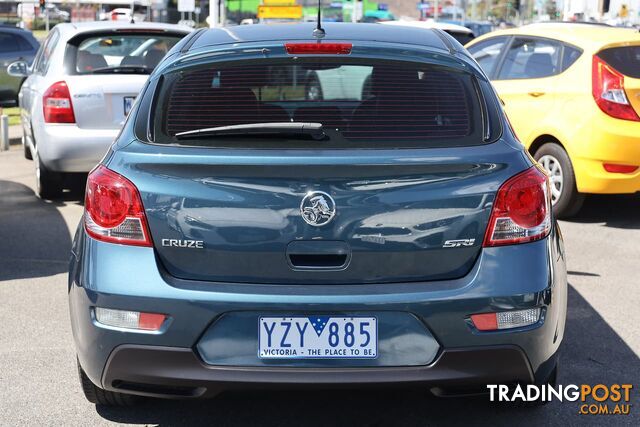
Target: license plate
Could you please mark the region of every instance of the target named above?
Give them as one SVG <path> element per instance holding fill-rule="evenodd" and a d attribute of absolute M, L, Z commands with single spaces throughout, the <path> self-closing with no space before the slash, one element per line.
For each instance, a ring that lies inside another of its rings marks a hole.
<path fill-rule="evenodd" d="M 125 96 L 124 99 L 124 113 L 125 117 L 129 114 L 136 98 L 137 97 L 131 96 Z"/>
<path fill-rule="evenodd" d="M 373 317 L 335 317 L 319 315 L 304 317 L 260 317 L 259 322 L 259 357 L 263 359 L 373 359 L 377 357 L 377 319 Z"/>

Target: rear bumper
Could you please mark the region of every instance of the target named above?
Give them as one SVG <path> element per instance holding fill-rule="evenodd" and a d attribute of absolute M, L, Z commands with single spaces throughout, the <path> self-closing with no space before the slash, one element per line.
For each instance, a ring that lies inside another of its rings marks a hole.
<path fill-rule="evenodd" d="M 428 366 L 348 369 L 326 368 L 277 368 L 225 367 L 205 365 L 190 348 L 159 347 L 136 345 L 122 345 L 114 350 L 106 363 L 102 383 L 108 390 L 158 397 L 185 398 L 211 396 L 224 390 L 281 386 L 292 388 L 303 387 L 385 385 L 414 385 L 432 389 L 436 393 L 465 393 L 486 391 L 485 385 L 517 382 L 529 383 L 535 380 L 530 364 L 524 352 L 517 346 L 509 345 L 480 348 L 461 348 L 444 350 L 434 362 Z"/>
<path fill-rule="evenodd" d="M 179 280 L 168 276 L 159 268 L 153 249 L 102 243 L 87 237 L 81 226 L 74 245 L 70 271 L 69 294 L 72 328 L 80 363 L 91 380 L 104 388 L 145 394 L 154 385 L 156 394 L 198 396 L 243 384 L 303 384 L 419 383 L 434 387 L 458 388 L 481 386 L 488 383 L 529 382 L 538 377 L 556 354 L 563 337 L 566 312 L 567 282 L 562 240 L 556 227 L 547 239 L 526 244 L 483 249 L 472 270 L 460 279 L 433 282 L 361 285 L 266 285 L 199 282 Z M 264 361 L 257 357 L 257 332 L 239 324 L 219 322 L 230 314 L 319 313 L 377 314 L 381 320 L 393 312 L 413 316 L 437 342 L 437 353 L 421 361 L 413 357 L 415 352 L 397 349 L 416 347 L 416 334 L 408 330 L 408 324 L 396 322 L 381 347 L 392 357 L 380 357 L 366 366 L 327 361 L 309 363 L 294 361 Z M 98 326 L 92 317 L 93 307 L 165 313 L 171 316 L 171 323 L 161 334 L 135 333 Z M 470 314 L 491 311 L 515 310 L 542 306 L 545 314 L 542 321 L 529 327 L 486 333 L 475 331 L 466 320 Z M 217 329 L 222 332 L 209 348 L 231 348 L 227 355 L 204 357 L 201 348 L 208 331 Z M 157 392 L 164 386 L 178 388 L 180 392 Z"/>
<path fill-rule="evenodd" d="M 58 172 L 89 172 L 101 160 L 116 137 L 119 131 L 111 129 L 84 129 L 72 124 L 45 124 L 38 129 L 34 129 L 38 154 L 41 160 L 48 169 Z"/>
<path fill-rule="evenodd" d="M 584 193 L 595 193 L 610 194 L 633 193 L 640 191 L 640 122 L 635 122 L 611 118 L 597 110 L 594 116 L 585 122 L 574 139 L 575 143 L 569 146 L 571 158 L 576 176 L 578 191 Z M 613 173 L 607 172 L 604 168 L 603 163 L 631 165 L 639 166 L 638 170 L 631 174 Z"/>
<path fill-rule="evenodd" d="M 582 193 L 607 194 L 626 194 L 640 192 L 640 162 L 640 157 L 635 159 L 631 157 L 624 161 L 618 160 L 614 161 L 606 159 L 600 160 L 588 159 L 582 158 L 572 159 L 573 164 L 577 180 L 578 191 Z M 635 165 L 639 167 L 634 173 L 613 173 L 607 172 L 604 168 L 604 163 L 609 163 L 631 165 Z"/>

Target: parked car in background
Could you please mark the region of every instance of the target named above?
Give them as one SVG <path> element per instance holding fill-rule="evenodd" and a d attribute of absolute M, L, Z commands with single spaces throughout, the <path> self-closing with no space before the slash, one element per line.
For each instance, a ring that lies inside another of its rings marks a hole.
<path fill-rule="evenodd" d="M 396 20 L 395 16 L 389 11 L 383 10 L 371 10 L 369 11 L 365 11 L 360 21 L 364 23 L 376 23 L 385 21 L 389 21 Z"/>
<path fill-rule="evenodd" d="M 110 11 L 101 13 L 99 16 L 99 20 L 119 21 L 130 22 L 132 18 L 132 10 L 129 8 L 116 8 Z M 146 14 L 141 12 L 137 12 L 134 10 L 133 14 L 133 18 L 135 22 L 143 22 L 146 18 Z"/>
<path fill-rule="evenodd" d="M 437 22 L 441 22 L 463 26 L 471 30 L 476 37 L 486 34 L 494 30 L 494 24 L 490 22 L 486 21 L 479 21 L 467 20 L 463 21 L 457 20 L 441 20 Z"/>
<path fill-rule="evenodd" d="M 168 51 L 183 37 L 190 32 L 189 28 L 166 24 L 111 22 L 89 22 L 74 24 L 59 24 L 52 30 L 39 51 L 32 67 L 20 60 L 9 67 L 10 73 L 18 77 L 27 77 L 19 94 L 23 129 L 25 157 L 34 159 L 37 189 L 40 198 L 57 198 L 64 188 L 72 184 L 78 173 L 87 173 L 100 160 L 119 131 L 139 92 L 150 74 Z"/>
<path fill-rule="evenodd" d="M 552 201 L 558 216 L 567 217 L 577 213 L 581 206 L 586 193 L 634 193 L 640 190 L 640 33 L 636 30 L 597 25 L 571 23 L 544 23 L 524 26 L 516 29 L 498 31 L 478 38 L 466 46 L 492 80 L 517 135 L 533 156 L 541 163 L 551 178 Z"/>
<path fill-rule="evenodd" d="M 16 61 L 23 61 L 30 65 L 31 64 L 40 45 L 30 32 L 14 27 L 0 25 L 0 106 L 7 107 L 18 105 L 18 94 L 24 78 L 9 75 L 7 69 L 10 64 Z"/>
<path fill-rule="evenodd" d="M 55 5 L 50 3 L 46 5 L 46 12 L 50 20 L 60 22 L 68 22 L 70 19 L 70 13 L 66 11 L 60 9 Z"/>
<path fill-rule="evenodd" d="M 414 20 L 397 20 L 395 21 L 380 21 L 379 23 L 384 25 L 399 26 L 403 26 L 427 29 L 439 29 L 447 33 L 463 45 L 464 45 L 474 39 L 476 35 L 468 28 L 460 25 L 453 24 L 431 20 L 422 21 Z"/>
<path fill-rule="evenodd" d="M 317 23 L 241 26 L 200 30 L 179 43 L 154 72 L 112 148 L 88 177 L 83 219 L 76 232 L 69 276 L 69 306 L 82 389 L 88 401 L 103 405 L 132 404 L 136 395 L 170 398 L 212 397 L 226 388 L 265 387 L 408 384 L 444 396 L 487 391 L 486 384 L 554 384 L 566 317 L 567 279 L 562 238 L 551 210 L 548 178 L 511 132 L 489 79 L 461 45 L 443 31 L 374 24 L 324 23 L 325 37 L 315 38 Z M 331 99 L 308 99 L 304 81 L 288 78 L 300 70 L 331 71 Z M 347 94 L 347 88 L 360 87 L 371 77 L 370 95 Z M 274 66 L 287 78 L 273 79 Z"/>

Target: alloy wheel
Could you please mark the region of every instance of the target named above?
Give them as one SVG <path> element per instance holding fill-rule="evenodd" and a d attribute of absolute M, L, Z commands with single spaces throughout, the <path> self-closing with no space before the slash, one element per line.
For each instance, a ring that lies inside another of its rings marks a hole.
<path fill-rule="evenodd" d="M 558 159 L 551 155 L 545 154 L 538 161 L 549 176 L 551 191 L 551 201 L 554 206 L 562 195 L 564 179 L 563 178 L 563 171 Z"/>

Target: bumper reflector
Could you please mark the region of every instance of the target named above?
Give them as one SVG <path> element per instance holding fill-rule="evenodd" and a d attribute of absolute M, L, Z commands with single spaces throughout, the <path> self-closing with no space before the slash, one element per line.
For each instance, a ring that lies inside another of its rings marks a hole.
<path fill-rule="evenodd" d="M 501 330 L 528 326 L 537 323 L 540 318 L 541 308 L 533 308 L 522 310 L 501 312 L 495 313 L 487 313 L 471 315 L 471 319 L 474 325 L 478 330 L 483 331 Z"/>
<path fill-rule="evenodd" d="M 613 164 L 605 163 L 604 162 L 603 166 L 606 171 L 612 173 L 633 173 L 640 167 L 633 165 Z"/>
<path fill-rule="evenodd" d="M 119 310 L 95 307 L 95 317 L 97 322 L 103 325 L 108 326 L 127 329 L 151 331 L 156 331 L 160 329 L 166 318 L 166 315 L 154 313 L 144 313 L 133 311 Z"/>

